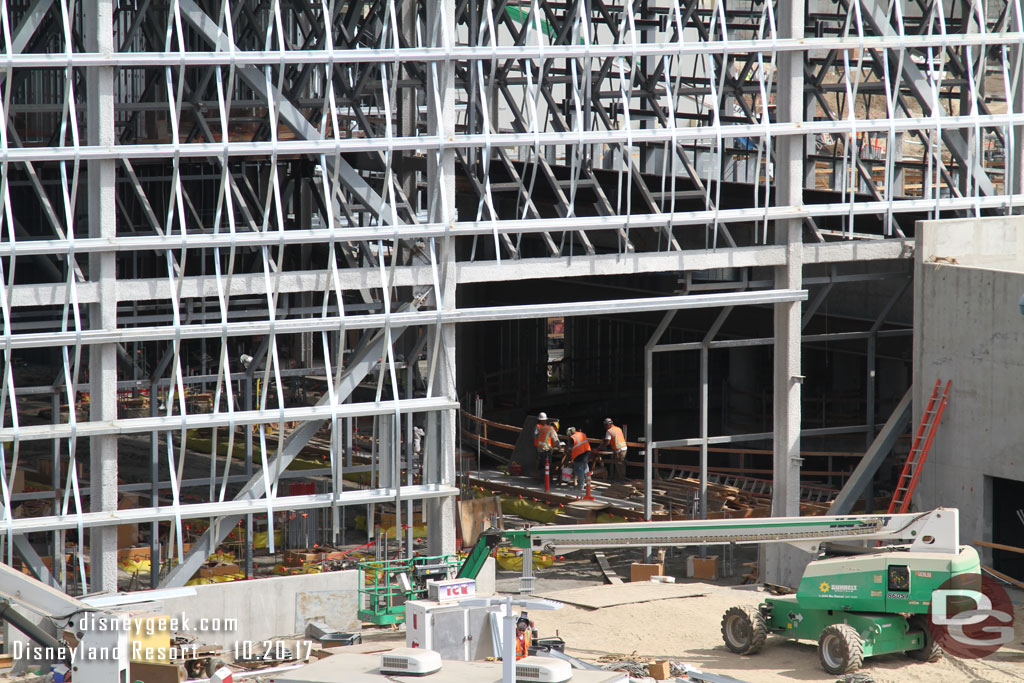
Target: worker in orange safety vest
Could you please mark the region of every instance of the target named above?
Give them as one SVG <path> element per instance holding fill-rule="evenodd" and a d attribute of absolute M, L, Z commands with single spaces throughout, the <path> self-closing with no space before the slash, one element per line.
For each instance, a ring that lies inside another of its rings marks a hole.
<path fill-rule="evenodd" d="M 516 636 L 516 660 L 522 659 L 528 656 L 530 647 L 532 643 L 532 625 L 524 612 L 517 621 Z"/>
<path fill-rule="evenodd" d="M 589 466 L 589 462 L 591 447 L 589 442 L 585 433 L 572 427 L 568 427 L 566 434 L 571 438 L 569 456 L 572 462 L 573 472 L 577 487 L 584 491 L 586 484 L 586 476 Z"/>
<path fill-rule="evenodd" d="M 615 425 L 611 418 L 605 418 L 603 423 L 606 430 L 606 434 L 602 443 L 602 450 L 608 451 L 612 454 L 613 468 L 613 478 L 620 481 L 625 479 L 625 459 L 627 451 L 627 446 L 625 436 L 621 428 Z"/>
<path fill-rule="evenodd" d="M 546 467 L 550 468 L 550 458 L 553 450 L 557 451 L 560 447 L 556 429 L 550 424 L 546 413 L 541 412 L 538 416 L 534 434 L 534 444 L 537 454 L 537 464 L 540 476 L 543 480 Z"/>

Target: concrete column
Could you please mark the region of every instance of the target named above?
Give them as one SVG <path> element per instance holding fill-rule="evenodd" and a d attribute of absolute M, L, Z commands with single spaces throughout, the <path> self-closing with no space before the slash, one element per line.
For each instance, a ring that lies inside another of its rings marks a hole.
<path fill-rule="evenodd" d="M 91 146 L 113 146 L 115 142 L 114 111 L 114 67 L 88 67 L 86 74 L 87 143 Z M 88 220 L 90 237 L 113 239 L 116 235 L 116 214 L 115 197 L 116 161 L 112 159 L 87 162 L 88 188 Z M 90 418 L 92 422 L 111 422 L 117 418 L 117 346 L 111 343 L 94 345 L 89 350 Z M 117 436 L 103 436 L 90 439 L 90 510 L 108 511 L 117 509 Z M 89 279 L 98 284 L 98 302 L 89 306 L 89 325 L 91 329 L 113 330 L 116 326 L 116 254 L 112 251 L 89 255 Z M 90 531 L 91 590 L 116 591 L 117 526 L 108 526 Z M 89 2 L 83 6 L 86 51 L 111 55 L 114 51 L 112 15 L 113 4 L 109 2 Z"/>
<path fill-rule="evenodd" d="M 451 140 L 455 132 L 455 82 L 454 61 L 446 60 L 428 67 L 430 75 L 427 91 L 428 135 L 439 135 L 445 140 Z M 455 221 L 454 148 L 442 148 L 436 153 L 427 153 L 428 216 L 431 222 L 450 224 Z M 455 452 L 457 441 L 457 412 L 451 409 L 435 416 L 436 433 L 427 437 L 439 445 L 436 467 L 424 468 L 424 473 L 432 479 L 423 482 L 454 486 L 455 482 Z M 435 328 L 433 342 L 438 345 L 432 395 L 457 400 L 455 349 L 456 330 L 453 323 Z M 431 555 L 455 553 L 455 498 L 432 499 L 427 503 L 428 549 Z M 427 41 L 430 46 L 440 46 L 450 53 L 455 39 L 454 6 L 453 0 L 427 0 Z M 440 280 L 440 291 L 436 292 L 436 305 L 446 310 L 455 310 L 456 282 L 454 241 L 443 239 L 436 243 Z"/>
<path fill-rule="evenodd" d="M 795 302 L 774 305 L 774 437 L 772 514 L 776 516 L 793 516 L 799 514 L 801 398 L 801 303 Z M 778 139 L 777 149 L 775 201 L 777 205 L 802 205 L 804 181 L 805 136 L 785 136 Z M 778 121 L 783 122 L 801 121 L 804 114 L 804 53 L 792 51 L 781 54 L 778 76 Z M 775 287 L 800 290 L 802 283 L 802 221 L 798 218 L 776 222 L 776 243 L 786 247 L 786 264 L 775 268 Z M 767 582 L 796 586 L 802 569 L 786 545 L 773 544 L 766 547 L 764 576 Z M 805 6 L 804 0 L 780 0 L 778 6 L 779 38 L 803 39 Z"/>

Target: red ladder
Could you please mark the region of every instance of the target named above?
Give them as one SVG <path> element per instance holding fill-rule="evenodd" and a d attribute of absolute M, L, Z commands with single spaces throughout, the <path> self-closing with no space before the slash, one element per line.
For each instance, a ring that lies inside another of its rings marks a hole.
<path fill-rule="evenodd" d="M 947 381 L 940 397 L 941 378 L 936 383 L 921 421 L 900 476 L 898 484 L 889 506 L 888 513 L 903 513 L 907 512 L 923 466 L 926 461 L 936 433 L 949 399 L 951 380 Z"/>

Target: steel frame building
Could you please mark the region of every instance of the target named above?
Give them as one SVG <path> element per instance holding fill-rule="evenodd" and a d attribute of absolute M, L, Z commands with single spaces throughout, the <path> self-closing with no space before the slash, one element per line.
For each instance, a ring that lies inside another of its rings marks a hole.
<path fill-rule="evenodd" d="M 344 506 L 394 502 L 400 514 L 424 500 L 433 552 L 452 551 L 457 427 L 456 326 L 476 322 L 657 311 L 665 317 L 647 346 L 647 457 L 657 445 L 725 443 L 767 435 L 708 436 L 707 355 L 715 347 L 774 344 L 774 514 L 799 513 L 802 331 L 838 281 L 837 265 L 907 259 L 917 218 L 1006 214 L 1024 207 L 1024 22 L 1021 1 L 756 0 L 421 0 L 4 0 L 0 5 L 0 151 L 0 302 L 3 317 L 0 464 L 5 562 L 18 554 L 37 575 L 67 587 L 68 575 L 50 576 L 39 555 L 62 555 L 68 531 L 90 548 L 90 576 L 79 554 L 76 590 L 116 589 L 117 524 L 150 524 L 156 556 L 160 522 L 168 522 L 175 555 L 187 520 L 211 519 L 211 527 L 159 584 L 181 585 L 235 526 L 266 515 L 272 548 L 275 512 L 314 509 L 337 516 Z M 459 287 L 537 279 L 724 271 L 743 272 L 743 279 L 669 296 L 505 306 L 457 306 Z M 652 431 L 651 356 L 687 348 L 701 352 L 701 434 L 656 443 Z M 297 496 L 282 488 L 295 455 L 322 429 L 329 435 L 328 491 Z M 770 337 L 720 340 L 717 331 L 736 306 L 771 306 L 774 330 Z M 718 318 L 698 343 L 658 344 L 676 311 L 713 308 Z M 186 477 L 190 430 L 209 430 L 212 453 L 227 440 L 227 462 L 207 456 L 209 476 Z M 353 422 L 374 416 L 377 449 L 371 465 L 353 464 Z M 50 489 L 15 492 L 20 467 L 50 459 Z M 119 472 L 141 456 L 127 441 L 148 443 L 141 460 L 150 480 L 119 482 Z M 423 465 L 415 465 L 410 438 L 414 417 L 427 425 Z M 845 337 L 875 343 L 889 311 L 883 306 L 871 327 Z M 30 500 L 51 502 L 40 516 L 17 516 L 16 507 Z M 118 509 L 118 489 L 149 498 L 133 509 Z M 346 490 L 343 476 L 368 471 L 369 486 Z M 315 375 L 318 398 L 289 388 Z M 236 440 L 244 442 L 241 474 L 232 469 Z M 130 411 L 131 398 L 145 394 L 148 414 Z M 355 388 L 369 384 L 371 396 L 353 401 Z M 869 410 L 863 428 L 871 439 L 876 418 Z M 804 280 L 805 266 L 830 272 Z"/>

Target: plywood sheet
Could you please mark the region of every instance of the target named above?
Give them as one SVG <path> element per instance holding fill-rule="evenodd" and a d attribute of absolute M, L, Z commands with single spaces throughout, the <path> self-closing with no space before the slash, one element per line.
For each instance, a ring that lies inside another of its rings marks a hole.
<path fill-rule="evenodd" d="M 503 528 L 501 505 L 500 498 L 496 496 L 480 498 L 459 501 L 459 528 L 463 546 L 467 548 L 475 544 L 482 529 L 489 525 L 488 521 L 492 515 L 496 515 L 498 527 Z"/>
<path fill-rule="evenodd" d="M 679 584 L 667 584 L 648 582 L 638 582 L 619 585 L 604 585 L 542 593 L 536 596 L 590 609 L 594 609 L 666 599 L 700 597 L 708 594 L 697 587 Z"/>

